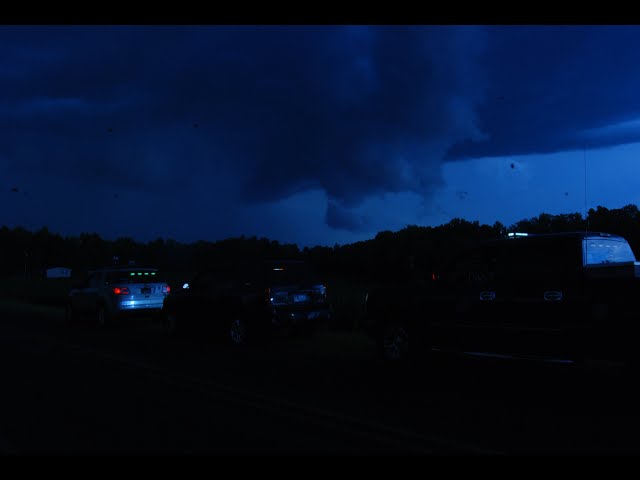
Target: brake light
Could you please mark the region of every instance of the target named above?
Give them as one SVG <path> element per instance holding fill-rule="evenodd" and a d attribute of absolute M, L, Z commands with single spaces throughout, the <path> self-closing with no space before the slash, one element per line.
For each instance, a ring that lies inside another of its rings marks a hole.
<path fill-rule="evenodd" d="M 113 289 L 113 293 L 117 295 L 127 295 L 130 293 L 128 287 L 114 287 Z"/>

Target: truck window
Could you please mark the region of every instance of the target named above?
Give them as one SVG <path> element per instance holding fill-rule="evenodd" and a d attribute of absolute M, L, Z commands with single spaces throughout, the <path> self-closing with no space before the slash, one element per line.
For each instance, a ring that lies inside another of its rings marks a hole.
<path fill-rule="evenodd" d="M 481 283 L 494 280 L 495 276 L 495 262 L 496 262 L 494 249 L 490 248 L 481 248 L 471 251 L 460 257 L 455 263 L 455 270 L 454 277 L 455 281 L 460 282 L 473 284 L 477 283 Z"/>
<path fill-rule="evenodd" d="M 536 239 L 521 241 L 516 239 L 504 249 L 501 265 L 508 278 L 516 279 L 547 280 L 551 278 L 565 278 L 577 274 L 580 267 L 580 245 L 578 240 L 559 239 Z"/>
<path fill-rule="evenodd" d="M 591 237 L 583 240 L 583 256 L 585 265 L 591 265 L 624 262 L 632 262 L 636 261 L 633 251 L 626 241 L 627 240 L 597 237 Z"/>

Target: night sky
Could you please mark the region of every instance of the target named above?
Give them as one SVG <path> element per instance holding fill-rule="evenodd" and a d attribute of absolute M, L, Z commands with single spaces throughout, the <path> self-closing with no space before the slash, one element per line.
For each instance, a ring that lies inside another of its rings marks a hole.
<path fill-rule="evenodd" d="M 412 225 L 439 225 L 457 217 L 488 223 L 511 223 L 543 213 L 580 213 L 599 204 L 614 209 L 640 200 L 640 26 L 55 26 L 0 26 L 0 225 L 37 229 L 45 226 L 63 236 L 95 231 L 108 240 L 127 235 L 143 242 L 160 237 L 188 242 L 254 235 L 305 246 L 343 244 L 371 238 L 380 230 L 396 230 Z"/>

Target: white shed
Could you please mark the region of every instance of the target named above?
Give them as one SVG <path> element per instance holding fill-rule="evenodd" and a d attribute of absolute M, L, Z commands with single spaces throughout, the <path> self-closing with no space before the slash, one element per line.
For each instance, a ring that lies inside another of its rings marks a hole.
<path fill-rule="evenodd" d="M 53 267 L 46 270 L 46 278 L 71 278 L 71 269 L 66 267 Z"/>

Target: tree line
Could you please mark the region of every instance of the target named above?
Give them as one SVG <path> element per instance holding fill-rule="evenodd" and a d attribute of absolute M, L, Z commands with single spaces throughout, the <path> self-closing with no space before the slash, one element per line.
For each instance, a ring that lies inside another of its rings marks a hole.
<path fill-rule="evenodd" d="M 412 272 L 427 272 L 441 267 L 448 258 L 462 247 L 474 242 L 503 236 L 510 231 L 534 233 L 548 233 L 568 231 L 599 231 L 622 235 L 627 239 L 637 256 L 640 252 L 640 212 L 637 206 L 631 204 L 618 209 L 609 209 L 601 206 L 589 210 L 586 219 L 579 213 L 553 215 L 544 213 L 532 218 L 521 220 L 508 227 L 499 222 L 489 225 L 457 218 L 437 227 L 410 225 L 396 232 L 382 230 L 372 239 L 344 245 L 304 247 L 262 238 L 244 236 L 216 241 L 201 241 L 186 243 L 160 238 L 147 242 L 138 242 L 128 236 L 106 241 L 96 233 L 83 233 L 78 236 L 64 236 L 51 232 L 45 227 L 33 232 L 20 227 L 12 228 L 0 227 L 0 273 L 4 275 L 24 275 L 28 278 L 44 276 L 45 269 L 53 267 L 67 267 L 75 271 L 83 271 L 100 266 L 133 262 L 138 265 L 150 265 L 165 271 L 178 272 L 190 272 L 223 266 L 227 268 L 237 262 L 258 261 L 265 259 L 303 259 L 309 261 L 321 275 L 376 280 L 403 278 Z"/>

